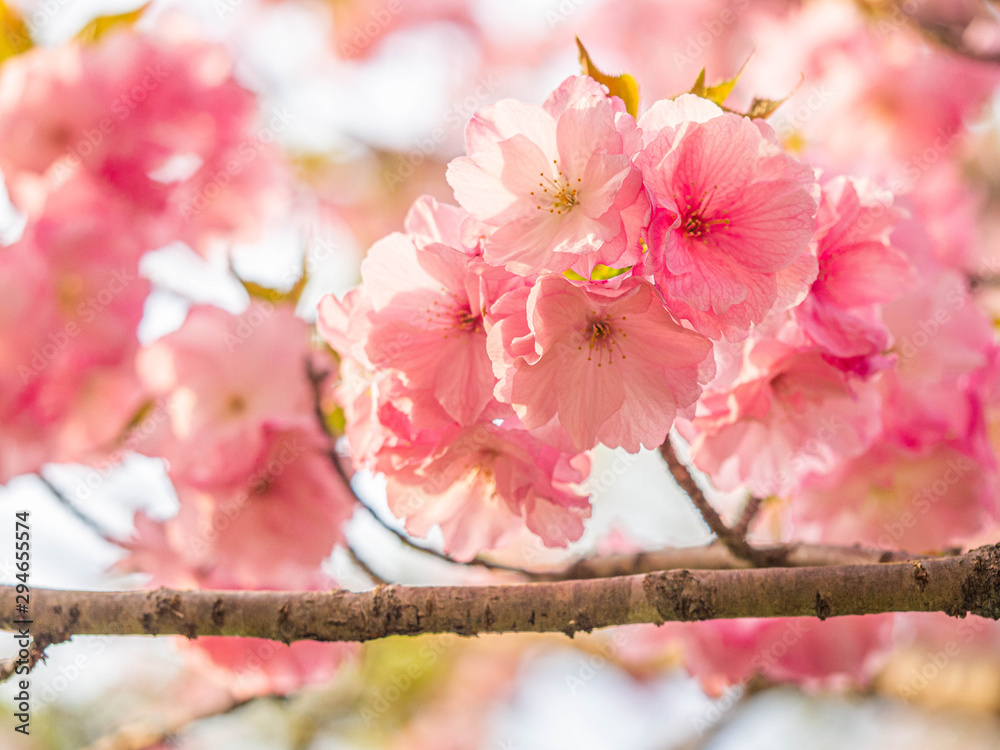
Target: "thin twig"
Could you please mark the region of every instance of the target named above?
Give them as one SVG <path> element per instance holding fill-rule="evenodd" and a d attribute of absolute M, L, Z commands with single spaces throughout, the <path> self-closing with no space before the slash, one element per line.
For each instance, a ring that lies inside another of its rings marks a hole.
<path fill-rule="evenodd" d="M 756 565 L 762 562 L 760 553 L 750 546 L 743 535 L 736 532 L 728 526 L 708 500 L 688 468 L 678 457 L 669 436 L 660 447 L 660 452 L 666 462 L 671 474 L 676 482 L 687 495 L 698 510 L 708 527 L 725 546 L 736 556 L 749 561 Z"/>
<path fill-rule="evenodd" d="M 733 533 L 745 539 L 749 532 L 751 526 L 762 505 L 762 498 L 752 494 L 747 500 L 744 506 L 739 519 L 733 527 Z"/>
<path fill-rule="evenodd" d="M 51 494 L 68 512 L 102 539 L 108 543 L 120 546 L 121 542 L 117 540 L 99 524 L 93 519 L 79 510 L 71 500 L 56 486 L 40 472 L 36 476 Z"/>
<path fill-rule="evenodd" d="M 992 274 L 968 274 L 967 280 L 970 290 L 975 291 L 985 288 L 993 288 L 1000 287 L 1000 275 Z"/>
<path fill-rule="evenodd" d="M 362 559 L 356 550 L 352 545 L 348 544 L 345 547 L 347 553 L 356 566 L 362 569 L 372 582 L 378 585 L 385 585 L 390 582 L 374 571 L 367 562 Z"/>
<path fill-rule="evenodd" d="M 394 536 L 404 547 L 454 565 L 473 566 L 518 575 L 529 581 L 553 581 L 586 579 L 681 569 L 734 569 L 754 565 L 760 567 L 806 567 L 910 560 L 919 557 L 903 552 L 887 552 L 883 550 L 792 543 L 752 547 L 745 541 L 745 532 L 761 502 L 759 498 L 750 498 L 740 520 L 733 529 L 729 529 L 708 502 L 687 468 L 680 463 L 670 446 L 665 458 L 673 457 L 677 470 L 671 467 L 671 472 L 686 491 L 691 487 L 717 525 L 713 529 L 722 544 L 698 548 L 657 550 L 619 555 L 606 555 L 585 557 L 557 570 L 534 571 L 494 562 L 478 557 L 466 562 L 459 561 L 435 549 L 421 545 L 386 521 L 379 513 L 354 491 L 340 457 L 332 447 L 335 437 L 329 430 L 322 409 L 322 385 L 329 373 L 317 370 L 310 361 L 306 370 L 313 390 L 316 419 L 329 441 L 328 456 L 339 477 L 355 499 L 379 525 Z M 373 581 L 380 577 L 368 568 Z M 717 534 L 716 527 L 725 530 L 724 534 Z M 366 567 L 360 559 L 355 559 L 362 567 Z"/>
<path fill-rule="evenodd" d="M 966 44 L 966 33 L 971 23 L 980 19 L 975 15 L 967 16 L 962 23 L 953 23 L 921 17 L 919 11 L 914 13 L 912 9 L 908 9 L 909 3 L 905 3 L 900 0 L 883 0 L 877 3 L 870 0 L 856 0 L 857 4 L 866 12 L 871 13 L 892 25 L 900 25 L 896 19 L 901 19 L 910 27 L 930 42 L 944 48 L 953 53 L 974 61 L 993 63 L 1000 62 L 1000 51 L 975 49 Z M 982 8 L 995 16 L 989 5 L 983 3 Z"/>
<path fill-rule="evenodd" d="M 613 577 L 670 570 L 722 570 L 752 568 L 752 563 L 735 555 L 720 541 L 706 546 L 674 549 L 670 548 L 611 555 L 599 555 L 583 558 L 562 569 L 536 573 L 532 580 L 543 581 L 576 580 Z M 795 543 L 764 545 L 753 548 L 762 558 L 762 567 L 820 567 L 910 561 L 955 556 L 962 550 L 948 549 L 936 554 L 915 555 L 904 551 L 889 551 L 871 548 Z"/>

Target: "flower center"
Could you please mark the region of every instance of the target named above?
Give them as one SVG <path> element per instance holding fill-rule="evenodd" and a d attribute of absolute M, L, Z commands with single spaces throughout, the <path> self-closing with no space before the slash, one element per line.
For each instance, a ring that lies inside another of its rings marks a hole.
<path fill-rule="evenodd" d="M 441 292 L 444 299 L 435 299 L 425 311 L 429 323 L 435 327 L 444 328 L 446 339 L 454 331 L 473 333 L 479 332 L 483 330 L 482 314 L 478 311 L 473 311 L 470 302 L 442 288 Z"/>
<path fill-rule="evenodd" d="M 684 205 L 682 226 L 685 234 L 690 237 L 697 239 L 713 231 L 717 231 L 729 227 L 730 219 L 725 216 L 728 210 L 722 209 L 715 218 L 709 218 L 709 211 L 708 206 L 718 186 L 713 186 L 711 191 L 704 191 L 699 195 L 694 195 L 694 185 L 689 183 L 688 188 L 689 192 L 683 196 L 683 202 L 678 200 L 675 194 L 674 199 L 678 206 Z"/>
<path fill-rule="evenodd" d="M 467 308 L 458 314 L 458 327 L 462 330 L 471 333 L 483 330 L 483 320 L 480 315 Z"/>
<path fill-rule="evenodd" d="M 591 342 L 592 347 L 595 341 L 599 343 L 603 340 L 612 336 L 613 329 L 609 320 L 607 318 L 603 319 L 592 320 L 588 323 L 587 330 L 587 335 Z"/>
<path fill-rule="evenodd" d="M 626 335 L 619 327 L 615 327 L 609 315 L 599 315 L 598 311 L 593 311 L 583 331 L 584 341 L 588 348 L 587 360 L 591 362 L 595 349 L 598 357 L 597 367 L 603 366 L 605 354 L 609 365 L 613 363 L 616 345 L 620 349 L 620 345 L 616 339 L 619 336 L 625 339 Z M 578 345 L 578 350 L 583 350 L 583 344 Z M 626 358 L 626 354 L 621 354 L 622 359 Z"/>
<path fill-rule="evenodd" d="M 496 451 L 487 448 L 477 453 L 472 459 L 468 465 L 464 478 L 467 487 L 488 502 L 497 502 L 499 498 L 495 469 L 495 465 L 498 454 Z"/>
<path fill-rule="evenodd" d="M 559 169 L 554 180 L 543 172 L 538 173 L 541 180 L 537 185 L 542 188 L 541 192 L 531 190 L 530 195 L 535 197 L 539 201 L 536 205 L 536 209 L 543 210 L 547 208 L 549 212 L 558 215 L 572 210 L 579 202 L 578 193 L 582 178 L 576 178 L 576 187 L 572 187 L 572 181 Z M 553 160 L 553 164 L 558 168 L 557 160 Z"/>
<path fill-rule="evenodd" d="M 56 299 L 61 309 L 67 313 L 76 310 L 78 301 L 81 299 L 85 286 L 84 278 L 78 274 L 68 274 L 61 276 L 58 280 L 56 290 Z"/>
<path fill-rule="evenodd" d="M 233 416 L 240 416 L 248 410 L 248 404 L 245 397 L 241 394 L 236 393 L 230 395 L 226 402 L 226 411 Z"/>

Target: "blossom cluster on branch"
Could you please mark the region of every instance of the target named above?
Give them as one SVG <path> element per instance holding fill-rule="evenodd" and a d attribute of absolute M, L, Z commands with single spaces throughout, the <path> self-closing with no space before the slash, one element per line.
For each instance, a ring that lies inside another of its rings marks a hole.
<path fill-rule="evenodd" d="M 587 477 L 589 451 L 599 444 L 632 452 L 661 446 L 674 425 L 690 443 L 692 461 L 720 488 L 788 499 L 781 512 L 817 541 L 931 548 L 968 538 L 996 517 L 995 462 L 976 403 L 989 395 L 997 352 L 987 318 L 971 307 L 963 278 L 928 253 L 925 226 L 876 181 L 815 169 L 784 150 L 769 125 L 692 94 L 657 101 L 636 120 L 621 100 L 587 75 L 564 81 L 540 107 L 506 99 L 478 111 L 466 128 L 467 153 L 447 167 L 458 207 L 423 198 L 414 203 L 403 230 L 376 242 L 362 265 L 363 284 L 340 300 L 330 295 L 320 304 L 319 331 L 342 359 L 338 391 L 354 466 L 386 474 L 390 507 L 416 536 L 440 525 L 447 551 L 462 559 L 505 544 L 525 526 L 547 545 L 562 546 L 579 538 L 590 506 L 572 487 Z M 886 542 L 885 536 L 900 503 L 921 492 L 920 517 Z M 927 314 L 938 336 L 963 335 L 950 351 L 922 351 L 917 333 Z M 871 504 L 869 488 L 881 485 L 900 498 Z M 941 472 L 948 476 L 944 503 L 932 479 Z M 948 307 L 948 321 L 936 323 L 933 310 Z M 923 398 L 929 387 L 942 394 L 940 401 Z"/>

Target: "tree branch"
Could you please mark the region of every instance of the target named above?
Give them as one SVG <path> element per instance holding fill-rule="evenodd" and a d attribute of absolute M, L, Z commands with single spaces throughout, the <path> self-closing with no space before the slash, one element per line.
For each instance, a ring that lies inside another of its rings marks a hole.
<path fill-rule="evenodd" d="M 823 567 L 696 571 L 680 570 L 601 579 L 481 586 L 449 586 L 429 587 L 381 586 L 368 592 L 180 591 L 81 592 L 33 589 L 33 635 L 56 642 L 78 634 L 128 635 L 241 636 L 280 640 L 363 641 L 401 634 L 441 633 L 562 632 L 567 634 L 616 625 L 730 618 L 793 616 L 826 617 L 908 611 L 923 612 L 940 611 L 959 618 L 968 613 L 1000 619 L 1000 544 L 955 557 L 906 562 Z M 14 587 L 0 587 L 0 630 L 15 630 Z"/>
<path fill-rule="evenodd" d="M 759 551 L 750 546 L 745 537 L 745 532 L 735 531 L 728 526 L 708 500 L 688 468 L 678 457 L 669 436 L 660 447 L 660 451 L 675 481 L 688 496 L 696 507 L 709 528 L 724 545 L 737 557 L 747 560 L 758 566 L 777 565 L 778 561 L 768 559 Z"/>
<path fill-rule="evenodd" d="M 740 517 L 737 522 L 733 527 L 733 533 L 745 539 L 749 532 L 750 528 L 758 513 L 763 503 L 763 499 L 755 495 L 751 495 L 747 500 L 742 510 Z"/>
<path fill-rule="evenodd" d="M 704 546 L 687 548 L 670 548 L 632 553 L 588 557 L 577 561 L 562 569 L 532 574 L 531 580 L 544 581 L 572 580 L 621 576 L 668 570 L 710 570 L 743 569 L 754 566 L 749 560 L 735 556 L 721 541 Z M 914 555 L 906 552 L 857 547 L 795 543 L 762 546 L 755 548 L 767 564 L 762 567 L 807 567 L 866 564 L 907 561 L 959 554 L 960 550 L 947 550 L 939 555 Z"/>
<path fill-rule="evenodd" d="M 40 472 L 36 476 L 53 497 L 58 501 L 63 508 L 104 541 L 117 546 L 121 546 L 121 542 L 113 537 L 99 524 L 89 516 L 84 513 L 50 480 Z"/>
<path fill-rule="evenodd" d="M 43 662 L 47 658 L 44 650 L 44 646 L 40 646 L 33 641 L 27 647 L 28 656 L 26 664 L 28 674 L 39 662 Z M 17 667 L 22 663 L 17 656 L 0 661 L 0 684 L 15 676 L 17 672 Z M 26 674 L 23 670 L 21 674 Z"/>

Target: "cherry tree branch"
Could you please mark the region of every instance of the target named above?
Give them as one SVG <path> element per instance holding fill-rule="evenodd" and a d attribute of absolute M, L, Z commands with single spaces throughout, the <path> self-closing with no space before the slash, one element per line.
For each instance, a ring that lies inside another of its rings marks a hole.
<path fill-rule="evenodd" d="M 40 472 L 36 475 L 41 483 L 66 511 L 103 540 L 113 545 L 120 546 L 121 542 L 117 540 L 106 530 L 92 518 L 84 513 L 48 478 Z"/>
<path fill-rule="evenodd" d="M 931 21 L 927 19 L 919 19 L 909 16 L 909 20 L 915 27 L 927 40 L 963 57 L 979 62 L 996 63 L 1000 62 L 1000 52 L 993 50 L 978 50 L 968 45 L 965 38 L 968 26 L 962 25 L 957 25 Z"/>
<path fill-rule="evenodd" d="M 716 536 L 735 556 L 749 561 L 755 565 L 762 567 L 781 564 L 779 559 L 770 558 L 762 551 L 751 547 L 746 538 L 746 528 L 740 528 L 743 524 L 738 524 L 736 529 L 730 528 L 711 504 L 689 469 L 678 457 L 669 436 L 660 447 L 660 452 L 666 463 L 671 474 L 678 485 L 688 496 L 696 507 L 709 528 Z M 751 506 L 746 525 L 747 529 L 757 509 Z"/>
<path fill-rule="evenodd" d="M 733 533 L 745 539 L 749 532 L 750 528 L 762 505 L 763 499 L 752 494 L 747 500 L 741 512 L 741 514 L 737 522 L 733 527 Z"/>
<path fill-rule="evenodd" d="M 21 675 L 29 673 L 38 663 L 43 662 L 46 658 L 44 641 L 38 642 L 33 641 L 29 646 L 27 650 L 28 656 L 26 664 L 27 672 L 22 671 Z M 15 676 L 18 666 L 23 663 L 16 656 L 0 661 L 0 684 Z"/>
<path fill-rule="evenodd" d="M 720 541 L 705 546 L 685 548 L 672 548 L 611 555 L 600 555 L 581 559 L 559 570 L 533 573 L 531 580 L 550 581 L 613 577 L 669 570 L 712 570 L 743 569 L 755 566 L 750 561 L 737 556 Z M 762 567 L 811 567 L 898 562 L 958 555 L 960 550 L 947 550 L 935 555 L 914 555 L 907 552 L 858 547 L 796 543 L 763 545 L 755 548 L 765 563 Z"/>
<path fill-rule="evenodd" d="M 960 618 L 968 614 L 1000 619 L 1000 544 L 953 557 L 904 562 L 820 567 L 729 570 L 670 571 L 597 579 L 482 586 L 380 586 L 367 592 L 173 591 L 86 592 L 33 589 L 33 636 L 56 643 L 81 634 L 124 635 L 245 636 L 277 640 L 364 641 L 395 635 L 450 632 L 462 635 L 511 632 L 576 632 L 617 625 L 750 617 L 827 617 L 894 612 L 943 612 Z M 0 586 L 0 630 L 16 630 L 15 588 Z"/>
<path fill-rule="evenodd" d="M 911 3 L 900 0 L 854 0 L 863 12 L 870 14 L 877 20 L 891 28 L 906 25 L 921 35 L 930 43 L 966 58 L 981 62 L 1000 63 L 1000 51 L 972 48 L 966 41 L 966 34 L 971 24 L 977 20 L 976 12 L 959 22 L 951 22 L 934 19 L 920 13 L 920 3 Z M 988 11 L 995 19 L 997 11 L 990 8 L 990 4 L 997 5 L 996 0 L 988 0 L 980 3 L 981 8 Z"/>

